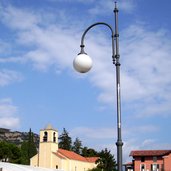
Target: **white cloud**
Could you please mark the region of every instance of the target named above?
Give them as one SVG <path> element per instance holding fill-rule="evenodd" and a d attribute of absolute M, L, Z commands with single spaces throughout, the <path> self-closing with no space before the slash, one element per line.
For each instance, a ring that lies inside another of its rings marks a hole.
<path fill-rule="evenodd" d="M 21 81 L 23 78 L 23 76 L 19 73 L 15 71 L 11 70 L 4 69 L 0 71 L 0 86 L 5 86 L 17 81 Z"/>
<path fill-rule="evenodd" d="M 22 29 L 26 30 L 31 28 L 35 26 L 41 22 L 39 17 L 38 15 L 34 15 L 33 12 L 29 11 L 26 11 L 26 8 L 24 13 L 23 14 L 22 10 L 17 9 L 12 6 L 8 6 L 7 8 L 3 8 L 3 12 L 1 13 L 2 21 L 11 27 L 15 29 L 24 30 Z"/>
<path fill-rule="evenodd" d="M 170 57 L 171 49 L 170 50 L 171 42 L 169 38 L 168 40 L 167 32 L 163 30 L 150 31 L 142 25 L 133 25 L 126 29 L 121 32 L 121 41 L 120 45 L 121 55 L 121 89 L 122 103 L 129 105 L 130 103 L 129 109 L 134 110 L 134 114 L 139 114 L 143 113 L 143 116 L 150 116 L 159 115 L 159 112 L 164 112 L 164 115 L 170 114 L 169 104 L 171 99 L 170 89 L 171 81 L 170 77 L 171 59 Z M 89 42 L 89 51 L 94 60 L 94 65 L 93 72 L 91 72 L 91 82 L 102 90 L 100 96 L 99 94 L 99 99 L 103 102 L 114 104 L 113 103 L 115 100 L 115 67 L 112 68 L 112 61 L 110 58 L 110 49 L 106 46 L 110 46 L 110 44 L 102 45 L 98 44 L 98 38 L 97 43 Z"/>
<path fill-rule="evenodd" d="M 4 53 L 8 52 L 10 48 L 9 44 L 5 42 L 0 40 L 0 54 L 3 53 Z"/>
<path fill-rule="evenodd" d="M 153 99 L 155 97 L 165 96 L 163 92 L 163 96 L 160 92 L 165 91 L 165 90 L 171 82 L 169 74 L 169 68 L 171 65 L 171 61 L 169 55 L 171 50 L 170 47 L 171 42 L 166 38 L 167 34 L 159 30 L 159 31 L 152 32 L 147 30 L 142 26 L 134 25 L 129 28 L 122 33 L 124 35 L 123 40 L 121 43 L 121 50 L 123 65 L 123 77 L 122 81 L 123 91 L 124 98 L 128 99 L 128 100 L 137 98 L 140 99 L 148 97 L 149 99 L 152 95 Z M 165 40 L 159 41 L 164 38 Z M 132 80 L 124 79 L 127 78 Z M 138 92 L 142 92 L 141 94 Z"/>
<path fill-rule="evenodd" d="M 19 56 L 15 57 L 1 57 L 0 59 L 0 63 L 24 63 L 27 61 L 22 57 L 17 57 Z"/>
<path fill-rule="evenodd" d="M 73 36 L 77 31 L 77 29 L 73 30 L 63 28 L 63 25 L 58 25 L 55 23 L 49 24 L 48 28 L 42 26 L 46 21 L 43 20 L 41 14 L 39 14 L 22 10 L 9 6 L 3 12 L 3 20 L 7 26 L 17 30 L 17 42 L 21 45 L 31 47 L 31 50 L 26 53 L 23 57 L 10 57 L 5 59 L 1 59 L 0 62 L 22 62 L 31 61 L 34 67 L 34 68 L 45 71 L 49 67 L 54 66 L 56 70 L 67 67 L 71 68 L 72 64 L 73 56 L 78 53 L 73 49 L 75 49 L 75 45 L 78 41 L 77 36 Z M 26 17 L 29 20 L 25 20 Z"/>
<path fill-rule="evenodd" d="M 155 103 L 151 102 L 150 106 L 148 106 L 144 109 L 139 108 L 141 109 L 137 115 L 136 116 L 137 118 L 150 117 L 156 116 L 161 117 L 159 116 L 166 117 L 170 115 L 169 110 L 170 112 L 170 98 L 165 98 L 169 100 L 164 100 L 160 102 L 156 101 Z M 156 99 L 157 101 L 157 96 Z"/>
<path fill-rule="evenodd" d="M 137 132 L 138 130 L 139 134 L 141 131 L 142 133 L 146 132 L 150 133 L 151 131 L 153 133 L 158 131 L 159 129 L 159 127 L 158 126 L 150 125 L 143 125 L 145 126 L 140 126 L 137 128 L 138 127 L 135 128 Z"/>
<path fill-rule="evenodd" d="M 1 118 L 3 116 L 10 116 L 11 114 L 15 114 L 17 111 L 17 107 L 12 105 L 12 100 L 8 98 L 4 99 L 1 99 L 0 102 L 0 114 Z"/>
<path fill-rule="evenodd" d="M 71 135 L 71 137 L 80 137 L 78 138 L 82 141 L 82 145 L 87 147 L 96 149 L 97 151 L 101 151 L 101 150 L 106 148 L 111 151 L 111 153 L 115 155 L 115 159 L 116 157 L 116 143 L 115 145 L 116 139 L 116 129 L 111 127 L 99 128 L 81 127 L 76 127 L 70 131 Z"/>
<path fill-rule="evenodd" d="M 74 128 L 71 132 L 71 134 L 75 137 L 79 137 L 84 136 L 84 138 L 99 139 L 113 139 L 115 136 L 115 129 L 113 128 L 100 128 L 96 129 L 84 127 L 76 127 L 78 128 Z"/>
<path fill-rule="evenodd" d="M 76 52 L 74 52 L 75 47 L 74 46 L 76 43 L 76 37 L 74 37 L 72 32 L 68 33 L 68 31 L 62 30 L 60 29 L 62 28 L 54 28 L 56 29 L 42 30 L 36 29 L 31 31 L 31 35 L 28 33 L 22 34 L 23 38 L 29 37 L 33 40 L 28 40 L 33 44 L 38 47 L 36 49 L 29 52 L 24 57 L 28 59 L 26 60 L 32 61 L 34 66 L 38 69 L 46 69 L 49 67 L 54 66 L 60 69 L 63 68 L 67 67 L 71 68 L 72 67 L 72 63 L 73 57 Z M 23 40 L 21 36 L 20 39 L 22 39 Z"/>
<path fill-rule="evenodd" d="M 157 142 L 153 139 L 147 139 L 143 141 L 142 144 L 143 149 L 148 149 L 149 147 L 153 147 L 153 145 Z"/>
<path fill-rule="evenodd" d="M 115 4 L 113 0 L 109 0 L 104 2 L 103 0 L 99 0 L 99 1 L 95 3 L 96 5 L 90 9 L 89 10 L 90 14 L 95 15 L 102 15 L 106 14 L 105 15 L 109 14 L 110 15 L 112 10 L 114 10 L 115 6 Z M 130 13 L 134 11 L 135 7 L 135 2 L 132 0 L 128 0 L 126 1 L 122 1 L 117 4 L 117 6 L 119 9 L 120 10 L 126 12 L 126 13 Z"/>
<path fill-rule="evenodd" d="M 0 123 L 1 127 L 10 128 L 14 128 L 19 127 L 20 123 L 20 119 L 17 117 L 18 107 L 14 105 L 13 104 L 12 100 L 10 98 L 6 98 L 4 99 L 0 99 Z"/>
<path fill-rule="evenodd" d="M 20 122 L 19 118 L 11 117 L 3 117 L 1 118 L 0 119 L 0 123 L 1 127 L 8 128 L 15 128 L 15 129 L 19 127 Z"/>
<path fill-rule="evenodd" d="M 152 134 L 156 134 L 159 130 L 160 132 L 160 126 L 146 124 L 140 125 L 140 124 L 138 125 L 134 125 L 130 127 L 124 127 L 122 130 L 123 135 L 124 139 L 124 140 L 129 141 L 129 139 L 134 139 L 135 137 L 139 137 L 141 140 L 142 138 L 138 136 L 141 135 L 143 136 L 141 137 L 145 137 L 142 135 Z"/>
<path fill-rule="evenodd" d="M 134 11 L 136 5 L 134 0 L 129 0 L 125 1 L 122 1 L 118 3 L 119 6 L 119 10 L 124 11 L 130 13 Z"/>
<path fill-rule="evenodd" d="M 75 1 L 71 0 L 48 0 L 46 1 L 55 2 L 69 2 L 74 3 L 72 2 L 76 3 L 75 2 L 88 3 L 96 1 L 94 0 L 85 0 L 87 1 L 83 0 L 73 0 Z"/>
<path fill-rule="evenodd" d="M 158 113 L 157 111 L 158 105 L 165 110 L 165 114 L 168 114 L 169 110 L 166 106 L 170 101 L 170 95 L 168 95 L 170 89 L 171 81 L 169 74 L 171 65 L 171 61 L 170 57 L 171 49 L 170 50 L 171 41 L 167 37 L 167 32 L 162 30 L 154 31 L 149 31 L 143 26 L 138 25 L 134 25 L 121 33 L 126 36 L 124 36 L 124 40 L 121 45 L 123 62 L 122 68 L 124 66 L 123 70 L 122 89 L 123 97 L 125 101 L 132 101 L 136 102 L 135 100 L 142 103 L 145 107 L 142 111 L 149 111 L 149 106 L 151 111 L 151 115 L 154 115 Z M 126 78 L 132 79 L 129 82 Z M 139 109 L 140 113 L 141 111 L 140 107 Z"/>
<path fill-rule="evenodd" d="M 144 138 L 143 134 L 152 133 L 156 133 L 161 129 L 157 126 L 153 125 L 146 125 L 140 126 L 142 125 L 139 126 L 134 126 L 127 128 L 122 129 L 122 139 L 124 144 L 123 147 L 123 161 L 126 162 L 130 161 L 131 159 L 129 156 L 130 152 L 133 150 L 146 149 L 150 149 L 152 146 L 154 150 L 155 148 L 160 147 L 161 149 L 165 148 L 164 144 L 159 143 L 157 139 L 150 139 Z M 115 156 L 116 157 L 117 156 L 116 152 L 117 150 L 115 142 L 117 141 L 117 132 L 115 128 L 105 127 L 107 128 L 98 128 L 80 127 L 76 127 L 70 131 L 72 137 L 79 137 L 81 141 L 82 139 L 83 144 L 85 143 L 96 149 L 100 151 L 101 150 L 105 148 L 109 149 Z M 171 147 L 168 143 L 167 148 Z M 139 135 L 143 136 L 140 139 Z"/>
<path fill-rule="evenodd" d="M 83 0 L 46 0 L 50 2 L 55 2 L 59 3 L 60 2 L 77 3 L 88 4 L 92 4 L 90 5 L 95 7 L 93 7 L 88 11 L 93 14 L 103 15 L 104 13 L 104 12 L 108 11 L 112 11 L 114 8 L 115 4 L 114 2 L 116 1 L 110 0 L 105 1 L 103 0 L 85 0 L 87 1 Z M 136 1 L 132 0 L 125 0 L 127 1 L 122 1 L 118 2 L 119 9 L 121 10 L 129 13 L 133 11 L 136 5 Z"/>

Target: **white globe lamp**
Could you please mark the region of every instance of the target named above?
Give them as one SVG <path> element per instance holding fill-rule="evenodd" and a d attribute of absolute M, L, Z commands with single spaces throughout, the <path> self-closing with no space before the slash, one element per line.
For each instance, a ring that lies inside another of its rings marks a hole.
<path fill-rule="evenodd" d="M 84 53 L 79 54 L 75 59 L 74 58 L 73 65 L 75 70 L 81 73 L 85 73 L 89 71 L 92 67 L 92 63 L 93 63 L 91 58 L 86 54 Z"/>

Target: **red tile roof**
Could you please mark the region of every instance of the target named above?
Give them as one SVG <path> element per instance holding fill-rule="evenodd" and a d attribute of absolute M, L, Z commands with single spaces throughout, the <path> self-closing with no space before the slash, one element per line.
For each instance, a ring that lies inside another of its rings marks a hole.
<path fill-rule="evenodd" d="M 99 157 L 85 157 L 88 163 L 89 162 L 95 163 Z"/>
<path fill-rule="evenodd" d="M 132 166 L 133 164 L 133 162 L 128 162 L 123 165 L 127 166 Z"/>
<path fill-rule="evenodd" d="M 66 157 L 57 152 L 54 152 L 52 153 L 56 155 L 60 158 L 65 159 Z"/>
<path fill-rule="evenodd" d="M 56 154 L 58 157 L 63 158 L 68 158 L 68 159 L 81 161 L 94 163 L 98 158 L 99 157 L 84 157 L 72 151 L 65 150 L 63 149 L 58 149 L 57 153 Z"/>
<path fill-rule="evenodd" d="M 135 151 L 131 151 L 130 156 L 136 157 L 140 156 L 138 157 L 145 156 L 163 156 L 168 154 L 171 153 L 171 150 L 137 150 Z"/>

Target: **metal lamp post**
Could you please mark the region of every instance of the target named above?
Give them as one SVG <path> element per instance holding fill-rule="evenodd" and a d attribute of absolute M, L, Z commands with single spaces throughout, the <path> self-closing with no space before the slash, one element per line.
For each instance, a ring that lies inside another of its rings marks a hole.
<path fill-rule="evenodd" d="M 117 165 L 118 171 L 122 171 L 122 147 L 123 145 L 121 133 L 121 107 L 120 88 L 120 65 L 119 58 L 120 60 L 119 49 L 119 42 L 118 23 L 118 11 L 119 13 L 117 6 L 115 1 L 114 15 L 115 21 L 115 32 L 113 29 L 109 24 L 102 22 L 98 22 L 93 24 L 86 29 L 83 34 L 81 40 L 81 46 L 80 44 L 81 50 L 77 57 L 74 59 L 73 64 L 74 68 L 79 72 L 83 73 L 87 72 L 91 69 L 92 65 L 92 61 L 90 57 L 85 53 L 84 49 L 85 45 L 84 44 L 84 40 L 85 36 L 90 29 L 98 25 L 102 25 L 106 26 L 111 30 L 112 36 L 112 55 L 113 63 L 116 67 L 116 85 L 117 103 L 117 140 L 116 144 L 117 148 Z"/>

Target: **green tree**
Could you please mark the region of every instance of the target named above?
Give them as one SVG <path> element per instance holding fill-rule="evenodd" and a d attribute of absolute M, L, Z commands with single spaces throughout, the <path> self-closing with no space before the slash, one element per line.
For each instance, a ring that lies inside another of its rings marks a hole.
<path fill-rule="evenodd" d="M 34 136 L 31 130 L 31 129 L 30 127 L 29 133 L 28 137 L 29 135 L 28 142 L 28 155 L 29 159 L 38 153 L 37 152 L 36 146 L 34 140 Z"/>
<path fill-rule="evenodd" d="M 85 157 L 93 157 L 98 156 L 98 152 L 91 148 L 85 147 L 81 149 L 83 150 L 82 151 L 81 155 Z"/>
<path fill-rule="evenodd" d="M 10 151 L 8 143 L 4 141 L 0 142 L 0 159 L 4 161 L 5 162 L 7 162 L 8 159 L 11 154 L 11 151 Z"/>
<path fill-rule="evenodd" d="M 21 163 L 27 165 L 31 164 L 30 163 L 30 158 L 34 156 L 37 152 L 36 146 L 34 142 L 34 137 L 32 132 L 30 128 L 28 135 L 28 140 L 23 142 L 21 146 L 21 157 L 22 155 L 21 159 Z"/>
<path fill-rule="evenodd" d="M 29 163 L 30 159 L 29 161 L 28 150 L 28 142 L 26 141 L 24 141 L 21 146 L 21 164 L 28 165 L 29 165 L 30 161 Z"/>
<path fill-rule="evenodd" d="M 82 143 L 79 139 L 78 137 L 77 137 L 74 142 L 73 145 L 72 149 L 75 153 L 80 154 L 81 152 L 82 147 Z"/>
<path fill-rule="evenodd" d="M 19 147 L 18 147 L 14 144 L 13 144 L 6 142 L 2 141 L 1 143 L 0 141 L 0 160 L 3 160 L 4 162 L 8 162 L 6 161 L 13 163 L 20 163 L 20 159 L 21 155 Z"/>
<path fill-rule="evenodd" d="M 116 171 L 116 162 L 114 157 L 115 156 L 111 154 L 110 151 L 106 150 L 108 149 L 106 147 L 104 151 L 103 149 L 99 154 L 99 158 L 100 157 L 96 162 L 97 166 L 97 168 L 102 169 L 104 171 Z"/>
<path fill-rule="evenodd" d="M 21 151 L 19 147 L 14 144 L 10 144 L 8 145 L 9 147 L 10 152 L 9 161 L 11 163 L 16 163 L 20 164 L 21 162 Z"/>
<path fill-rule="evenodd" d="M 63 128 L 63 132 L 62 133 L 59 137 L 59 148 L 65 149 L 68 150 L 72 150 L 72 141 L 71 137 L 70 137 L 68 132 L 67 132 L 65 128 Z"/>

